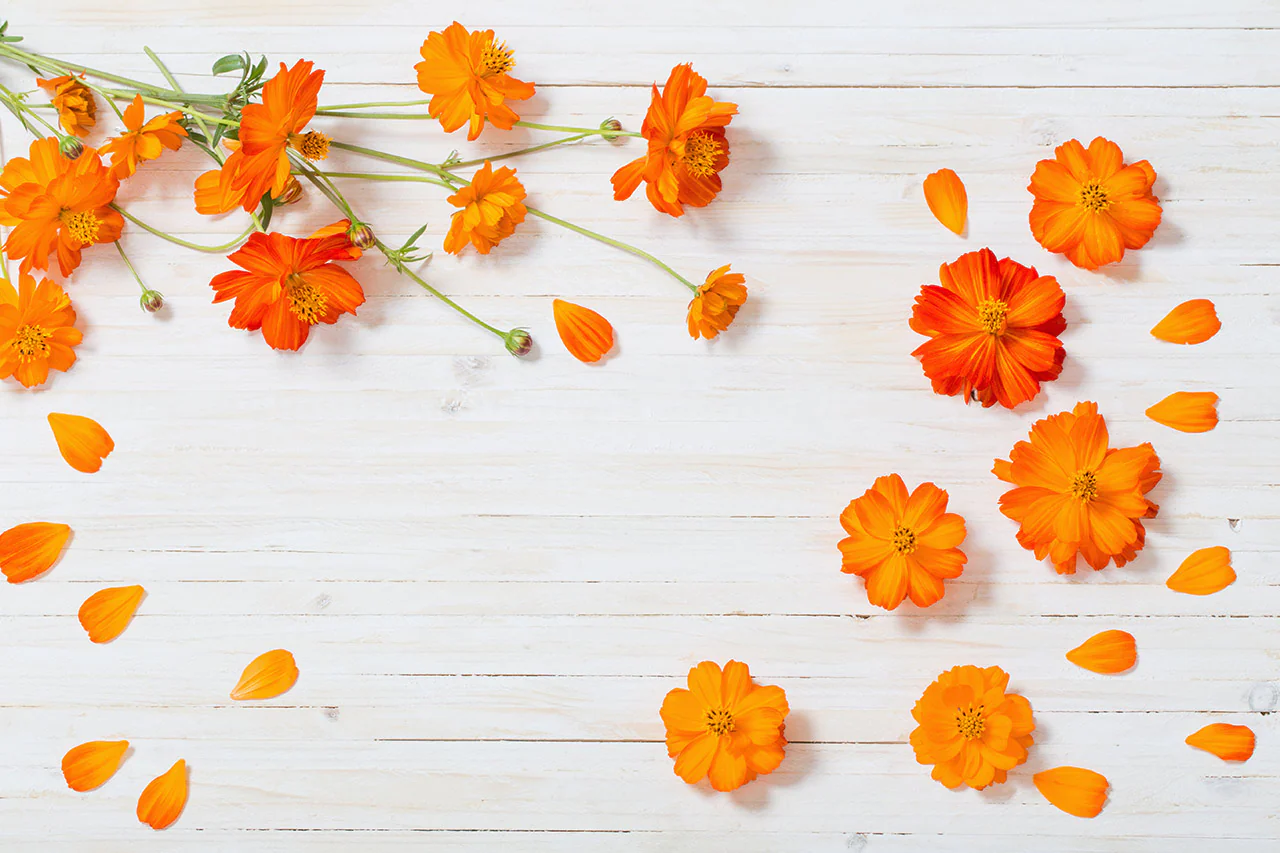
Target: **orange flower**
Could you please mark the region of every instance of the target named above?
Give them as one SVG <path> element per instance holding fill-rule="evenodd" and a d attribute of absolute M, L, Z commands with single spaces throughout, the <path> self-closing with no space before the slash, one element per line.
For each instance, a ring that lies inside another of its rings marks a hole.
<path fill-rule="evenodd" d="M 1099 674 L 1114 674 L 1123 672 L 1133 667 L 1136 662 L 1136 646 L 1134 637 L 1127 632 L 1119 630 L 1108 630 L 1095 635 L 1082 644 L 1066 654 L 1067 660 L 1082 668 Z"/>
<path fill-rule="evenodd" d="M 76 314 L 66 293 L 59 285 L 43 278 L 38 285 L 30 275 L 21 272 L 17 292 L 8 281 L 0 280 L 0 378 L 13 377 L 28 389 L 42 384 L 47 380 L 50 368 L 66 372 L 77 359 L 73 349 L 82 342 L 82 334 L 75 326 Z"/>
<path fill-rule="evenodd" d="M 87 633 L 91 641 L 99 644 L 109 642 L 117 637 L 126 629 L 133 617 L 145 592 L 144 588 L 139 585 L 125 587 L 104 589 L 90 596 L 79 609 L 78 616 L 80 623 Z"/>
<path fill-rule="evenodd" d="M 187 137 L 187 130 L 180 124 L 184 113 L 177 111 L 158 116 L 144 123 L 145 108 L 141 95 L 135 95 L 135 99 L 122 115 L 126 132 L 106 142 L 101 149 L 101 154 L 110 154 L 113 174 L 122 180 L 134 174 L 140 161 L 158 159 L 165 148 L 174 151 L 179 150 L 183 139 Z"/>
<path fill-rule="evenodd" d="M 647 197 L 657 210 L 676 217 L 683 215 L 683 204 L 704 208 L 721 190 L 720 172 L 729 164 L 729 148 L 724 129 L 737 112 L 737 104 L 715 101 L 706 94 L 707 82 L 686 63 L 673 68 L 661 94 L 654 84 L 650 103 L 641 131 L 648 144 L 646 155 L 616 170 L 612 178 L 616 200 L 628 199 L 643 180 L 646 184 Z"/>
<path fill-rule="evenodd" d="M 87 137 L 89 131 L 96 124 L 96 102 L 92 92 L 81 78 L 66 75 L 62 75 L 49 79 L 37 79 L 36 84 L 50 92 L 52 104 L 58 112 L 59 123 L 64 130 L 80 138 Z"/>
<path fill-rule="evenodd" d="M 789 709 L 784 691 L 780 687 L 757 685 L 752 681 L 747 664 L 731 660 L 722 668 L 706 660 L 690 670 L 687 681 L 688 689 L 673 689 L 666 696 L 660 712 L 666 728 L 666 740 L 669 756 L 675 758 L 674 773 L 690 784 L 695 784 L 705 776 L 716 791 L 731 791 L 777 768 L 784 757 L 786 741 L 783 734 Z"/>
<path fill-rule="evenodd" d="M 558 333 L 567 350 L 577 359 L 586 363 L 596 363 L 614 347 L 614 331 L 609 321 L 593 310 L 555 298 L 553 302 L 553 313 Z"/>
<path fill-rule="evenodd" d="M 1220 591 L 1234 582 L 1237 576 L 1232 567 L 1230 551 L 1226 547 L 1216 546 L 1198 550 L 1187 557 L 1166 582 L 1167 587 L 1178 592 L 1195 595 L 1208 595 Z"/>
<path fill-rule="evenodd" d="M 1059 376 L 1066 353 L 1058 336 L 1067 326 L 1061 311 L 1066 297 L 1054 276 L 1039 276 L 1034 267 L 1026 267 L 1007 258 L 997 262 L 993 251 L 986 249 L 965 254 L 939 269 L 941 285 L 925 285 L 917 297 L 910 324 L 913 330 L 931 338 L 914 351 L 937 394 L 976 397 L 986 408 L 998 403 L 1009 409 L 1038 395 L 1041 384 Z"/>
<path fill-rule="evenodd" d="M 119 237 L 123 224 L 123 217 L 109 207 L 117 192 L 119 183 L 94 149 L 87 147 L 74 162 L 61 155 L 57 138 L 33 140 L 30 147 L 30 158 L 15 157 L 9 160 L 0 174 L 0 224 L 13 227 L 3 247 L 9 258 L 22 259 L 20 270 L 47 269 L 51 252 L 56 255 L 62 276 L 68 276 L 80 265 L 82 248 L 98 243 L 113 242 Z"/>
<path fill-rule="evenodd" d="M 292 654 L 286 650 L 278 649 L 261 654 L 248 664 L 230 695 L 232 699 L 241 701 L 248 700 L 274 698 L 289 690 L 296 682 L 299 676 L 299 672 Z"/>
<path fill-rule="evenodd" d="M 468 123 L 468 140 L 476 140 L 487 121 L 502 130 L 510 130 L 520 118 L 504 101 L 509 100 L 525 100 L 533 96 L 536 87 L 509 75 L 516 64 L 511 50 L 503 43 L 496 42 L 493 30 L 470 32 L 456 20 L 442 32 L 431 31 L 419 50 L 424 60 L 415 65 L 418 88 L 432 96 L 428 109 L 430 116 L 438 118 L 445 132 L 451 132 Z"/>
<path fill-rule="evenodd" d="M 188 798 L 188 774 L 185 760 L 179 760 L 165 773 L 150 782 L 139 797 L 136 813 L 140 822 L 147 824 L 156 830 L 161 830 L 171 825 L 182 813 Z"/>
<path fill-rule="evenodd" d="M 61 454 L 66 462 L 73 468 L 84 473 L 94 473 L 101 469 L 102 461 L 114 450 L 114 442 L 102 426 L 90 418 L 60 413 L 50 413 L 48 420 Z"/>
<path fill-rule="evenodd" d="M 1017 442 L 1008 461 L 997 459 L 993 471 L 999 479 L 1017 486 L 1000 497 L 1002 514 L 1020 523 L 1017 540 L 1024 548 L 1034 551 L 1038 560 L 1049 556 L 1060 574 L 1074 574 L 1077 553 L 1096 571 L 1113 561 L 1119 567 L 1134 559 L 1146 540 L 1141 518 L 1153 517 L 1159 508 L 1144 497 L 1160 480 L 1159 460 L 1150 444 L 1126 448 L 1109 448 L 1106 424 L 1094 403 L 1079 403 L 1070 414 L 1065 412 L 1036 421 L 1030 433 L 1030 442 Z"/>
<path fill-rule="evenodd" d="M 222 273 L 212 278 L 211 285 L 215 292 L 214 303 L 235 299 L 235 304 L 228 321 L 232 328 L 262 331 L 264 339 L 274 349 L 298 350 L 307 339 L 311 327 L 317 323 L 332 324 L 344 313 L 354 314 L 365 299 L 361 286 L 347 271 L 332 261 L 351 259 L 350 243 L 344 234 L 315 239 L 299 239 L 276 233 L 253 233 L 242 247 L 227 258 L 244 269 Z"/>
<path fill-rule="evenodd" d="M 194 187 L 194 199 L 197 212 L 206 215 L 214 215 L 224 213 L 244 203 L 245 187 L 237 184 L 244 156 L 238 141 L 224 140 L 223 145 L 230 151 L 221 168 L 208 171 L 202 174 L 196 179 Z"/>
<path fill-rule="evenodd" d="M 119 741 L 99 741 L 83 743 L 69 750 L 62 759 L 62 772 L 69 788 L 78 792 L 86 792 L 100 787 L 115 774 L 129 746 L 127 739 Z"/>
<path fill-rule="evenodd" d="M 1146 410 L 1146 414 L 1150 419 L 1169 427 L 1186 433 L 1203 433 L 1211 430 L 1219 423 L 1216 408 L 1219 398 L 1217 394 L 1212 392 L 1176 392 Z"/>
<path fill-rule="evenodd" d="M 1162 209 L 1151 190 L 1157 175 L 1146 160 L 1125 166 L 1120 147 L 1101 137 L 1096 137 L 1087 150 L 1075 139 L 1055 148 L 1055 159 L 1039 161 L 1027 189 L 1036 197 L 1029 218 L 1032 235 L 1048 251 L 1063 254 L 1076 266 L 1092 270 L 1121 260 L 1126 249 L 1138 249 L 1146 244 L 1161 221 Z"/>
<path fill-rule="evenodd" d="M 34 522 L 18 525 L 0 533 L 0 569 L 10 583 L 21 583 L 37 577 L 47 571 L 57 562 L 71 535 L 71 529 L 67 524 L 44 522 Z"/>
<path fill-rule="evenodd" d="M 262 103 L 243 107 L 239 136 L 243 159 L 236 164 L 224 163 L 223 170 L 231 173 L 231 183 L 235 191 L 243 193 L 240 203 L 246 211 L 252 212 L 266 193 L 278 198 L 285 192 L 290 176 L 288 151 L 291 147 L 311 162 L 327 158 L 330 138 L 319 131 L 302 132 L 315 114 L 324 71 L 313 71 L 313 62 L 299 59 L 291 69 L 281 63 L 279 72 L 262 87 Z"/>
<path fill-rule="evenodd" d="M 1067 813 L 1078 817 L 1091 818 L 1100 813 L 1106 800 L 1109 784 L 1104 776 L 1088 769 L 1069 766 L 1062 766 L 1038 773 L 1033 776 L 1033 782 L 1042 795 L 1054 806 Z"/>
<path fill-rule="evenodd" d="M 1222 760 L 1244 762 L 1251 757 L 1255 748 L 1255 734 L 1248 726 L 1218 723 L 1205 726 L 1185 739 L 1185 743 L 1193 747 L 1213 754 Z"/>
<path fill-rule="evenodd" d="M 730 265 L 725 265 L 709 273 L 704 284 L 698 288 L 688 308 L 687 324 L 691 337 L 712 339 L 730 326 L 747 298 L 747 289 L 745 285 L 745 275 L 729 273 Z"/>
<path fill-rule="evenodd" d="M 998 667 L 981 668 L 968 665 L 954 667 L 938 676 L 913 707 L 912 715 L 918 724 L 909 738 L 919 764 L 933 764 L 932 778 L 953 789 L 965 784 L 979 791 L 991 784 L 1005 782 L 1009 770 L 1025 762 L 1033 739 L 1034 724 L 1031 706 L 1023 696 L 1006 692 L 1009 675 Z"/>
<path fill-rule="evenodd" d="M 481 254 L 488 254 L 492 248 L 514 232 L 516 226 L 524 221 L 527 211 L 523 201 L 527 195 L 513 168 L 502 167 L 495 171 L 487 160 L 474 175 L 469 185 L 462 188 L 448 198 L 449 203 L 462 209 L 453 215 L 450 228 L 443 242 L 444 251 L 458 255 L 469 241 Z"/>
<path fill-rule="evenodd" d="M 872 488 L 850 503 L 839 519 L 849 536 L 838 543 L 843 556 L 842 571 L 864 577 L 869 602 L 892 611 L 909 595 L 915 605 L 926 608 L 941 599 L 944 593 L 943 579 L 954 579 L 962 573 L 967 556 L 958 548 L 966 536 L 964 518 L 946 511 L 948 493 L 929 482 L 921 484 L 909 495 L 899 474 L 878 477 Z"/>
<path fill-rule="evenodd" d="M 967 217 L 967 195 L 963 182 L 953 170 L 945 168 L 926 176 L 923 185 L 926 201 L 930 210 L 939 222 L 958 235 L 963 233 Z"/>
<path fill-rule="evenodd" d="M 1221 329 L 1221 324 L 1216 314 L 1214 303 L 1207 299 L 1195 299 L 1184 302 L 1177 306 L 1151 330 L 1151 334 L 1161 340 L 1178 344 L 1199 344 L 1212 338 Z"/>

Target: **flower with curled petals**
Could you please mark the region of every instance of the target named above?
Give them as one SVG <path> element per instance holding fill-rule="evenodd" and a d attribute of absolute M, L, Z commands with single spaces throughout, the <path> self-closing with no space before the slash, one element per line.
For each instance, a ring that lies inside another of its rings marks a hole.
<path fill-rule="evenodd" d="M 89 132 L 96 124 L 96 103 L 93 93 L 79 76 L 62 75 L 47 79 L 37 79 L 37 85 L 49 92 L 52 104 L 57 111 L 60 125 L 65 131 L 81 138 L 87 137 Z"/>
<path fill-rule="evenodd" d="M 745 285 L 745 275 L 729 272 L 730 265 L 725 265 L 708 273 L 704 284 L 698 287 L 688 307 L 687 324 L 690 335 L 695 339 L 699 338 L 712 339 L 730 326 L 747 298 L 747 289 Z"/>
<path fill-rule="evenodd" d="M 158 159 L 165 148 L 176 152 L 188 134 L 180 122 L 183 118 L 182 112 L 178 111 L 161 115 L 144 122 L 145 107 L 140 95 L 135 95 L 134 101 L 124 110 L 123 119 L 126 130 L 119 136 L 108 140 L 101 149 L 102 154 L 111 156 L 113 175 L 122 180 L 133 175 L 141 161 Z"/>
<path fill-rule="evenodd" d="M 523 202 L 526 196 L 525 189 L 517 177 L 515 168 L 502 167 L 495 170 L 488 160 L 474 175 L 469 185 L 463 187 L 446 199 L 461 210 L 454 213 L 449 230 L 443 242 L 443 248 L 450 254 L 459 254 L 469 242 L 480 254 L 488 254 L 494 246 L 513 234 L 517 225 L 524 221 L 527 211 Z"/>
<path fill-rule="evenodd" d="M 530 99 L 535 92 L 535 86 L 511 76 L 510 72 L 515 66 L 514 54 L 504 43 L 496 41 L 493 29 L 470 32 L 456 20 L 442 32 L 431 31 L 419 50 L 423 60 L 415 65 L 418 88 L 432 97 L 428 107 L 429 115 L 438 119 L 446 133 L 468 124 L 468 141 L 476 140 L 487 122 L 503 130 L 510 130 L 519 117 L 506 102 Z"/>

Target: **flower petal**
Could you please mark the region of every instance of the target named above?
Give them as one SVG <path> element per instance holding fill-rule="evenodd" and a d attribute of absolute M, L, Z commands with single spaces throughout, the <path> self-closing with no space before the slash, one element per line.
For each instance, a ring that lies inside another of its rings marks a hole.
<path fill-rule="evenodd" d="M 119 741 L 94 741 L 81 744 L 68 751 L 62 759 L 62 771 L 68 787 L 77 792 L 85 792 L 101 786 L 115 774 L 129 746 L 127 739 Z"/>
<path fill-rule="evenodd" d="M 1182 303 L 1176 307 L 1151 330 L 1151 334 L 1161 340 L 1178 344 L 1199 344 L 1212 338 L 1221 328 L 1221 323 L 1216 314 L 1214 303 L 1207 299 L 1195 299 Z"/>
<path fill-rule="evenodd" d="M 276 649 L 260 655 L 248 664 L 230 696 L 235 700 L 270 699 L 280 695 L 289 690 L 297 680 L 299 672 L 292 654 L 286 650 Z"/>
<path fill-rule="evenodd" d="M 1108 630 L 1095 635 L 1082 644 L 1066 654 L 1067 659 L 1078 666 L 1096 673 L 1107 674 L 1121 673 L 1133 667 L 1136 661 L 1136 649 L 1134 637 L 1127 632 L 1119 630 Z"/>
<path fill-rule="evenodd" d="M 30 580 L 49 570 L 57 561 L 71 535 L 71 529 L 67 524 L 44 522 L 34 522 L 15 526 L 0 534 L 0 569 L 10 583 L 19 583 Z"/>
<path fill-rule="evenodd" d="M 179 760 L 165 773 L 150 782 L 139 797 L 136 813 L 139 820 L 157 830 L 162 830 L 171 825 L 181 814 L 188 798 L 188 775 L 185 760 Z"/>
<path fill-rule="evenodd" d="M 114 442 L 102 426 L 90 418 L 60 413 L 50 413 L 48 419 L 63 458 L 75 469 L 84 473 L 93 473 L 101 469 L 102 461 L 114 450 Z"/>
<path fill-rule="evenodd" d="M 1176 392 L 1146 410 L 1146 415 L 1152 420 L 1180 431 L 1191 433 L 1202 433 L 1213 429 L 1219 423 L 1216 407 L 1219 398 L 1215 392 Z"/>
<path fill-rule="evenodd" d="M 139 585 L 105 589 L 91 595 L 80 607 L 78 615 L 80 623 L 93 643 L 106 643 L 116 638 L 125 630 L 133 617 L 145 592 L 144 588 Z"/>
<path fill-rule="evenodd" d="M 944 168 L 927 176 L 923 183 L 925 198 L 930 210 L 940 223 L 956 234 L 963 234 L 967 217 L 967 194 L 962 181 L 953 170 Z"/>
<path fill-rule="evenodd" d="M 586 363 L 597 362 L 614 347 L 614 333 L 611 324 L 597 312 L 579 305 L 556 299 L 553 303 L 553 312 L 557 330 L 566 348 L 574 357 Z"/>
<path fill-rule="evenodd" d="M 1093 771 L 1079 767 L 1063 766 L 1040 772 L 1034 775 L 1033 780 L 1036 787 L 1049 802 L 1063 811 L 1078 817 L 1091 818 L 1099 814 L 1106 800 L 1109 784 L 1105 777 Z"/>
<path fill-rule="evenodd" d="M 1166 582 L 1167 587 L 1178 592 L 1195 595 L 1209 595 L 1217 592 L 1234 582 L 1237 576 L 1231 566 L 1229 549 L 1221 545 L 1198 550 L 1186 558 Z"/>
<path fill-rule="evenodd" d="M 1255 746 L 1255 734 L 1248 726 L 1217 723 L 1206 726 L 1186 738 L 1184 742 L 1191 746 L 1211 753 L 1223 760 L 1243 762 L 1252 756 Z"/>

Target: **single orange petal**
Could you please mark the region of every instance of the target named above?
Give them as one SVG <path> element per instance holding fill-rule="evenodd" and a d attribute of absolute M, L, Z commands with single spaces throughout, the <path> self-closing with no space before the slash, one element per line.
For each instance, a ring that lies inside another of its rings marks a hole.
<path fill-rule="evenodd" d="M 1215 392 L 1176 392 L 1146 410 L 1146 415 L 1152 420 L 1180 431 L 1191 433 L 1202 433 L 1213 429 L 1219 423 L 1216 408 L 1219 397 Z"/>
<path fill-rule="evenodd" d="M 66 523 L 34 522 L 18 525 L 0 533 L 0 569 L 10 583 L 19 583 L 30 580 L 46 572 L 55 564 L 71 535 L 71 529 Z"/>
<path fill-rule="evenodd" d="M 263 654 L 254 659 L 245 669 L 239 681 L 230 694 L 231 698 L 236 700 L 267 699 L 281 695 L 293 686 L 299 675 L 299 670 L 291 653 L 281 648 Z"/>
<path fill-rule="evenodd" d="M 1221 546 L 1216 546 L 1198 550 L 1186 558 L 1166 582 L 1166 586 L 1174 591 L 1195 595 L 1209 595 L 1217 592 L 1234 582 L 1237 576 L 1231 565 L 1231 556 L 1228 548 Z"/>
<path fill-rule="evenodd" d="M 923 184 L 925 197 L 930 210 L 938 221 L 956 234 L 963 234 L 967 217 L 967 195 L 963 182 L 953 170 L 945 168 L 926 176 Z"/>
<path fill-rule="evenodd" d="M 1255 734 L 1248 726 L 1218 723 L 1208 725 L 1187 737 L 1185 741 L 1188 745 L 1211 753 L 1223 760 L 1244 762 L 1252 756 L 1255 746 Z"/>
<path fill-rule="evenodd" d="M 141 585 L 105 589 L 91 595 L 81 606 L 78 614 L 80 623 L 93 643 L 105 643 L 114 639 L 124 631 L 133 617 L 145 591 Z"/>
<path fill-rule="evenodd" d="M 1063 811 L 1078 817 L 1092 818 L 1099 814 L 1106 800 L 1109 784 L 1105 777 L 1091 770 L 1070 766 L 1062 766 L 1035 774 L 1033 780 L 1036 787 L 1049 802 Z"/>
<path fill-rule="evenodd" d="M 556 299 L 553 303 L 553 312 L 557 330 L 567 350 L 579 360 L 588 363 L 597 362 L 613 348 L 614 334 L 611 324 L 597 312 L 579 305 Z"/>
<path fill-rule="evenodd" d="M 63 458 L 75 469 L 84 473 L 93 473 L 101 469 L 102 461 L 114 450 L 114 442 L 102 426 L 90 418 L 60 413 L 50 413 L 48 419 Z"/>
<path fill-rule="evenodd" d="M 1127 632 L 1119 630 L 1109 630 L 1097 634 L 1066 654 L 1067 659 L 1076 665 L 1093 672 L 1104 674 L 1114 674 L 1123 672 L 1133 667 L 1136 662 L 1136 647 L 1134 637 Z"/>
<path fill-rule="evenodd" d="M 178 818 L 186 804 L 188 796 L 188 775 L 185 760 L 179 760 L 165 773 L 152 780 L 143 791 L 139 798 L 136 813 L 139 820 L 157 830 L 162 830 L 169 826 Z"/>
<path fill-rule="evenodd" d="M 62 759 L 62 771 L 68 787 L 77 792 L 83 792 L 95 789 L 110 779 L 116 772 L 129 746 L 127 739 L 119 741 L 97 741 L 84 743 L 70 749 Z"/>
<path fill-rule="evenodd" d="M 1216 314 L 1214 303 L 1207 299 L 1195 299 L 1182 303 L 1176 307 L 1151 330 L 1151 334 L 1161 340 L 1178 344 L 1199 344 L 1212 338 L 1221 328 L 1221 324 Z"/>

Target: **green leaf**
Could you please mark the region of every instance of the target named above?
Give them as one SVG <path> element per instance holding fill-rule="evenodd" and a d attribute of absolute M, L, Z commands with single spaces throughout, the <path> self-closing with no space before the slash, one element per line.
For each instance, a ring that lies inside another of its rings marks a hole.
<path fill-rule="evenodd" d="M 243 56 L 239 54 L 230 54 L 222 57 L 215 61 L 212 67 L 212 74 L 217 75 L 224 74 L 230 72 L 243 70 L 245 66 L 245 61 Z"/>
<path fill-rule="evenodd" d="M 264 230 L 269 227 L 275 205 L 270 195 L 270 191 L 261 198 L 261 203 L 263 212 L 262 217 L 262 226 Z"/>
<path fill-rule="evenodd" d="M 402 248 L 402 251 L 412 249 L 417 241 L 425 231 L 428 225 L 424 223 L 421 227 L 414 232 L 405 242 Z"/>

